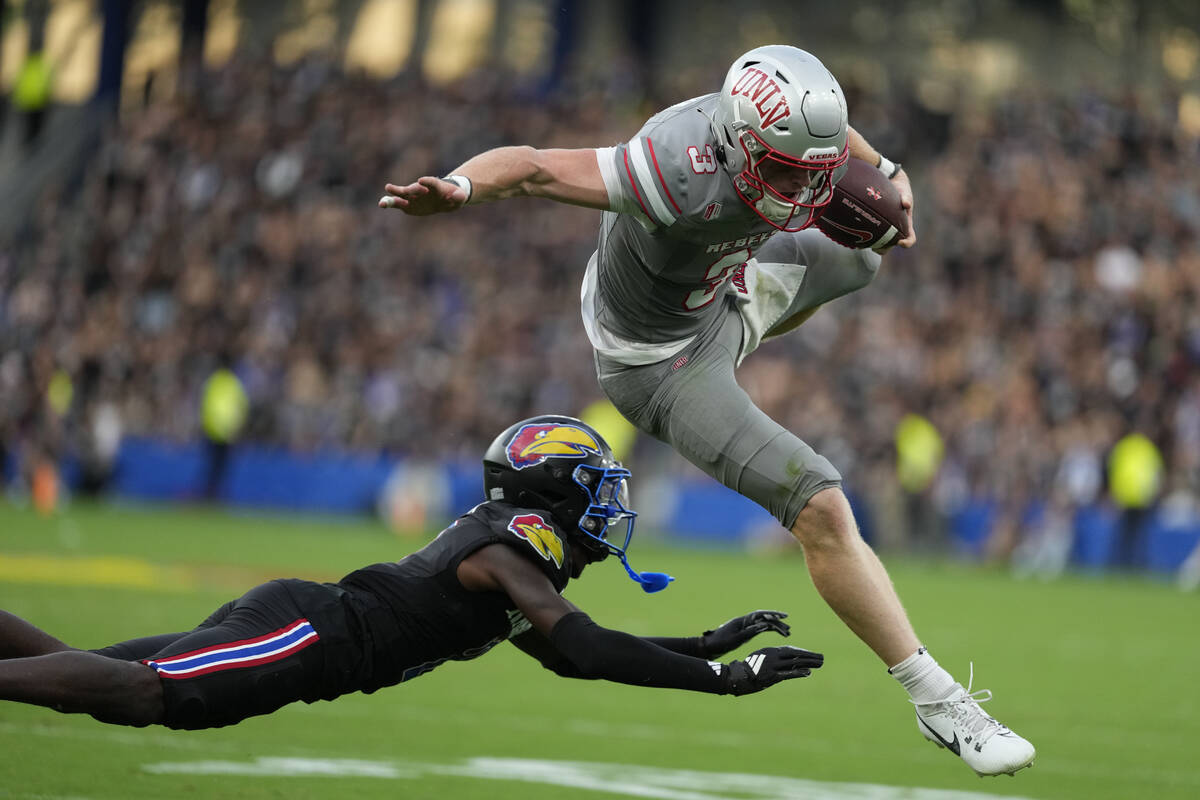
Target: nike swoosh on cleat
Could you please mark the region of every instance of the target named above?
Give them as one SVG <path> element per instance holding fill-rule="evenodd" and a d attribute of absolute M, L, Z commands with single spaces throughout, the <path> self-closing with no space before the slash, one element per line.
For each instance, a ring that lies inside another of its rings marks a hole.
<path fill-rule="evenodd" d="M 961 750 L 956 732 L 954 735 L 953 742 L 947 741 L 942 737 L 930 726 L 926 723 L 918 716 L 919 723 L 940 742 L 944 746 L 956 755 L 961 757 Z"/>

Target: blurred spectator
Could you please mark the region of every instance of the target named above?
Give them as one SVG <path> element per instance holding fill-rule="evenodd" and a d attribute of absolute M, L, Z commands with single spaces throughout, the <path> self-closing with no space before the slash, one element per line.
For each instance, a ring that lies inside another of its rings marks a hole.
<path fill-rule="evenodd" d="M 207 455 L 207 472 L 205 484 L 205 498 L 215 500 L 219 495 L 227 469 L 231 446 L 239 435 L 246 421 L 248 406 L 247 396 L 241 382 L 231 369 L 229 355 L 222 353 L 217 369 L 204 381 L 200 406 L 203 432 L 205 436 Z"/>
<path fill-rule="evenodd" d="M 27 55 L 18 72 L 13 90 L 13 104 L 23 117 L 22 142 L 26 149 L 31 149 L 37 142 L 41 134 L 50 100 L 52 83 L 50 66 L 43 52 L 35 51 Z"/>
<path fill-rule="evenodd" d="M 921 552 L 930 553 L 942 550 L 944 546 L 944 527 L 932 495 L 932 489 L 944 456 L 944 443 L 935 426 L 925 417 L 915 413 L 907 413 L 900 421 L 895 430 L 896 466 L 896 479 L 904 493 L 906 540 L 909 546 Z"/>
<path fill-rule="evenodd" d="M 51 98 L 53 82 L 52 67 L 45 53 L 45 32 L 48 10 L 47 0 L 29 0 L 23 13 L 28 23 L 28 51 L 17 72 L 13 88 L 12 101 L 22 118 L 23 131 L 22 142 L 26 150 L 32 149 L 40 137 Z"/>
<path fill-rule="evenodd" d="M 84 495 L 95 497 L 106 493 L 113 476 L 123 431 L 119 408 L 115 400 L 112 380 L 103 374 L 103 365 L 98 359 L 90 358 L 84 362 L 80 378 L 79 405 L 81 410 L 78 435 L 80 440 L 78 456 L 80 467 L 79 491 Z"/>
<path fill-rule="evenodd" d="M 1120 512 L 1117 533 L 1116 565 L 1129 568 L 1143 565 L 1140 546 L 1149 514 L 1157 500 L 1162 487 L 1163 473 L 1163 460 L 1159 450 L 1149 438 L 1139 432 L 1132 432 L 1119 439 L 1108 458 L 1109 493 Z"/>

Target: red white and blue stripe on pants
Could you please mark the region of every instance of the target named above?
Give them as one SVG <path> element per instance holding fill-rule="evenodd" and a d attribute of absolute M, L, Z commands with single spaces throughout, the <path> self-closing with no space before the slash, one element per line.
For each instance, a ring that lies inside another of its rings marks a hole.
<path fill-rule="evenodd" d="M 142 662 L 158 671 L 162 678 L 184 679 L 226 670 L 260 665 L 280 660 L 300 651 L 319 640 L 317 633 L 309 621 L 302 618 L 274 632 L 253 638 L 204 648 L 186 653 L 155 659 L 147 659 Z"/>

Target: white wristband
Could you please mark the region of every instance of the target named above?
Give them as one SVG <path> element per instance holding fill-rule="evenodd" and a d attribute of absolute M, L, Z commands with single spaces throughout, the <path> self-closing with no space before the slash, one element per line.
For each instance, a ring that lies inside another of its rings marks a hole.
<path fill-rule="evenodd" d="M 880 162 L 877 167 L 886 177 L 890 179 L 896 176 L 902 168 L 900 164 L 893 162 L 885 156 L 880 154 Z"/>
<path fill-rule="evenodd" d="M 473 191 L 473 186 L 471 180 L 465 176 L 456 174 L 451 174 L 442 179 L 446 181 L 454 183 L 466 192 L 467 198 L 464 205 L 470 201 Z"/>

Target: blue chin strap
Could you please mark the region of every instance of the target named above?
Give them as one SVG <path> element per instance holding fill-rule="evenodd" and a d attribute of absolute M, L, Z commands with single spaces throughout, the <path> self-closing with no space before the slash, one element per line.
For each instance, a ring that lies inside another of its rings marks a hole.
<path fill-rule="evenodd" d="M 575 470 L 573 477 L 575 482 L 588 491 L 590 503 L 579 524 L 580 532 L 604 545 L 610 553 L 618 557 L 627 574 L 648 594 L 664 590 L 674 579 L 671 575 L 659 572 L 638 572 L 629 565 L 626 553 L 632 538 L 634 523 L 637 513 L 626 507 L 627 491 L 626 480 L 632 473 L 621 467 L 598 468 L 580 464 Z M 608 539 L 609 527 L 621 521 L 626 521 L 626 531 L 623 544 L 619 547 Z"/>

